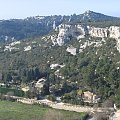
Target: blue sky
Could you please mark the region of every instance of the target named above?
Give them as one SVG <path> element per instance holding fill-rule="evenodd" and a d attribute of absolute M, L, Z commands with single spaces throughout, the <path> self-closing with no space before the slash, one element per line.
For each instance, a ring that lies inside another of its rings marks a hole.
<path fill-rule="evenodd" d="M 74 14 L 72 13 L 80 14 L 87 10 L 91 10 L 97 12 L 103 13 L 109 15 L 116 16 L 120 17 L 120 0 L 0 0 L 0 19 L 4 19 L 21 18 L 25 18 L 30 16 L 43 15 L 55 15 L 55 14 L 59 15 L 59 14 L 63 15 Z"/>

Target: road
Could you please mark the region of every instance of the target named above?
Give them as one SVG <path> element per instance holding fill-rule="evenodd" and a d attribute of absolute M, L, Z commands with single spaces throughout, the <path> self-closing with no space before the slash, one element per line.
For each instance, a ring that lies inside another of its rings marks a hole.
<path fill-rule="evenodd" d="M 69 110 L 69 111 L 82 112 L 92 113 L 97 112 L 103 112 L 101 111 L 105 110 L 107 109 L 99 108 L 89 107 L 85 106 L 87 107 L 83 106 L 85 107 L 79 105 L 75 105 L 64 103 L 60 102 L 62 103 L 53 102 L 46 99 L 42 100 L 29 99 L 25 98 L 21 99 L 22 98 L 18 99 L 17 100 L 17 101 L 22 103 L 29 104 L 35 104 L 35 103 L 39 104 L 43 104 L 48 105 L 48 106 L 53 108 L 56 109 Z"/>

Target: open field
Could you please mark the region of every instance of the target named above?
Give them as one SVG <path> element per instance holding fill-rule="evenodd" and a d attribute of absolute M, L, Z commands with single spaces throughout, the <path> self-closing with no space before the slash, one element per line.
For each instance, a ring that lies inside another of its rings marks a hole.
<path fill-rule="evenodd" d="M 49 108 L 38 105 L 28 105 L 15 102 L 4 101 L 0 101 L 0 120 L 71 120 L 75 119 L 78 120 L 84 120 L 84 119 L 86 115 L 86 113 L 79 113 L 66 111 L 60 110 L 56 110 Z"/>

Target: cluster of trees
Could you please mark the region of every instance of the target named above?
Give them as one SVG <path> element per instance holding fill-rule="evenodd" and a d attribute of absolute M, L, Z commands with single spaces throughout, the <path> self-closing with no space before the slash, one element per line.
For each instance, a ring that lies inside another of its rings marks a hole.
<path fill-rule="evenodd" d="M 40 71 L 38 67 L 34 67 L 36 68 L 27 69 L 23 69 L 25 68 L 18 70 L 20 71 L 11 71 L 2 73 L 2 81 L 7 84 L 10 83 L 22 83 L 20 82 L 24 83 L 28 83 L 34 81 L 32 80 L 37 80 L 43 77 L 47 77 L 47 72 L 44 72 Z"/>
<path fill-rule="evenodd" d="M 69 56 L 67 59 L 66 66 L 63 68 L 61 70 L 62 75 L 71 82 L 75 82 L 77 81 L 78 88 L 81 88 L 79 87 L 83 86 L 85 87 L 80 89 L 87 89 L 101 96 L 101 100 L 103 101 L 108 98 L 111 97 L 114 99 L 119 103 L 119 99 L 118 99 L 120 95 L 119 93 L 120 79 L 119 80 L 120 75 L 119 66 L 120 68 L 119 61 L 119 54 L 115 47 L 116 45 L 115 41 L 112 39 L 106 39 L 106 44 L 98 48 L 93 48 L 95 47 L 91 46 L 85 49 L 84 52 L 81 53 L 76 56 Z M 96 53 L 97 50 L 97 55 Z"/>
<path fill-rule="evenodd" d="M 25 77 L 24 80 L 26 80 L 26 82 L 31 82 L 29 81 L 37 80 L 43 77 L 46 77 L 47 75 L 47 73 L 42 73 L 39 69 L 38 67 L 34 68 L 25 70 L 21 70 L 20 73 L 21 76 Z M 25 78 L 26 78 L 27 79 L 25 79 Z"/>
<path fill-rule="evenodd" d="M 36 21 L 36 22 L 28 20 L 19 20 L 15 19 L 17 20 L 7 20 L 0 22 L 0 32 L 1 40 L 5 38 L 5 36 L 12 37 L 14 37 L 16 39 L 21 39 L 33 37 L 39 36 L 43 35 L 48 34 L 51 29 L 50 25 L 48 28 L 44 23 L 42 24 Z"/>
<path fill-rule="evenodd" d="M 103 27 L 101 28 L 105 27 L 116 26 L 120 26 L 120 20 L 111 20 L 109 21 L 104 21 L 100 22 L 102 21 L 97 22 L 89 21 L 87 23 L 88 25 L 98 27 Z"/>

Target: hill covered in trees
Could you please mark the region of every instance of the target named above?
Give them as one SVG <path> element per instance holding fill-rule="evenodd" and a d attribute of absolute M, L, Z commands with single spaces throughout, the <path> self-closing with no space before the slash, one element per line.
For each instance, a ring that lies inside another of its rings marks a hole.
<path fill-rule="evenodd" d="M 102 101 L 111 97 L 115 99 L 115 101 L 119 102 L 119 96 L 120 96 L 119 92 L 120 86 L 119 88 L 120 78 L 119 80 L 120 74 L 119 68 L 120 66 L 120 62 L 119 53 L 116 48 L 116 40 L 109 38 L 104 38 L 104 40 L 100 38 L 93 38 L 89 36 L 79 40 L 73 39 L 69 42 L 62 46 L 53 46 L 53 45 L 48 34 L 47 36 L 34 39 L 25 40 L 20 42 L 19 44 L 15 44 L 14 46 L 10 46 L 12 43 L 6 44 L 2 44 L 0 50 L 0 72 L 2 77 L 0 81 L 7 84 L 10 83 L 14 84 L 29 83 L 40 78 L 45 77 L 49 82 L 50 87 L 55 86 L 56 91 L 55 94 L 60 96 L 70 92 L 77 92 L 77 90 L 88 90 L 98 94 L 101 98 Z M 80 46 L 86 44 L 87 40 L 93 44 L 88 45 L 84 50 L 80 51 Z M 67 48 L 72 48 L 76 48 L 76 56 L 67 51 Z M 5 50 L 6 46 L 11 47 L 11 49 Z M 20 49 L 14 49 L 18 47 Z"/>
<path fill-rule="evenodd" d="M 38 19 L 33 18 L 29 18 L 25 20 L 17 20 L 20 26 L 15 25 L 11 25 L 11 27 L 16 27 L 17 31 L 12 28 L 12 30 L 18 34 L 19 39 L 23 39 L 20 41 L 14 40 L 0 43 L 0 82 L 5 83 L 8 87 L 11 85 L 19 88 L 23 84 L 27 84 L 27 85 L 39 80 L 41 78 L 46 78 L 46 85 L 43 91 L 47 91 L 47 93 L 43 92 L 45 94 L 49 94 L 49 91 L 52 95 L 59 96 L 65 101 L 77 104 L 83 104 L 81 97 L 81 93 L 85 91 L 91 91 L 99 96 L 102 102 L 107 99 L 111 98 L 116 102 L 118 106 L 120 105 L 119 101 L 120 95 L 120 69 L 119 44 L 119 32 L 117 32 L 118 38 L 108 37 L 112 35 L 114 30 L 119 31 L 119 22 L 118 18 L 114 18 L 114 24 L 117 26 L 108 28 L 108 26 L 111 26 L 113 18 L 111 17 L 104 17 L 103 21 L 100 19 L 95 21 L 89 20 L 87 22 L 88 26 L 84 23 L 72 22 L 66 23 L 69 17 L 65 17 L 64 25 L 62 23 L 60 28 L 53 25 L 54 20 L 58 18 L 58 16 L 54 16 L 50 17 L 37 17 Z M 52 26 L 49 28 L 44 24 L 45 29 L 42 28 L 41 31 L 46 31 L 43 34 L 32 34 L 30 29 L 40 32 L 38 29 L 37 29 L 42 19 L 46 23 L 47 18 L 52 20 L 48 25 Z M 20 29 L 22 29 L 25 35 L 29 35 L 30 38 L 22 37 L 19 34 Z M 94 34 L 90 35 L 85 33 L 86 32 L 90 33 L 88 28 L 93 29 L 93 33 L 97 33 L 98 37 L 95 37 Z M 21 23 L 25 28 L 24 22 L 26 22 L 28 31 L 25 32 L 23 28 L 21 28 Z M 95 13 L 88 11 L 85 15 L 89 13 L 92 17 Z M 2 24 L 5 22 L 12 24 L 11 21 L 2 21 L 0 24 Z M 31 26 L 35 24 L 37 26 L 33 29 Z M 55 44 L 59 42 L 63 44 Z M 16 22 L 16 20 L 13 20 L 13 23 Z M 95 16 L 102 16 L 100 14 Z M 58 19 L 59 25 L 61 23 Z M 27 23 L 31 20 L 30 24 Z M 59 15 L 59 19 L 62 17 Z M 95 28 L 96 26 L 101 28 Z M 29 26 L 31 28 L 28 30 Z M 41 35 L 45 35 L 43 36 L 38 36 Z M 86 26 L 88 27 L 86 30 Z M 55 28 L 53 31 L 54 26 Z M 100 36 L 105 35 L 102 37 Z M 51 91 L 47 90 L 50 89 Z M 74 19 L 77 20 L 77 18 Z"/>

